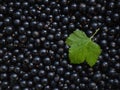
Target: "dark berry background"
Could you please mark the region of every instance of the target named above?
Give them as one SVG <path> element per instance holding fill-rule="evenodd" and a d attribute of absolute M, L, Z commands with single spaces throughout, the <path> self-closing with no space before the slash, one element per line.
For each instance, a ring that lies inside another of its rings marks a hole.
<path fill-rule="evenodd" d="M 0 90 L 120 90 L 120 0 L 0 0 Z M 97 34 L 94 39 L 102 48 L 102 53 L 99 58 L 95 66 L 92 68 L 89 67 L 88 64 L 84 63 L 78 65 L 74 65 L 70 64 L 68 56 L 68 47 L 65 43 L 66 38 L 76 29 L 82 30 L 90 37 L 94 33 L 97 28 L 100 28 L 100 30 Z"/>

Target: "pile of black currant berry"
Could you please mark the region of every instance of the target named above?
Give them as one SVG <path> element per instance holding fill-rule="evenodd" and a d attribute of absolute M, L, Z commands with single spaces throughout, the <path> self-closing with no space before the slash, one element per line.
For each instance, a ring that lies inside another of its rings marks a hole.
<path fill-rule="evenodd" d="M 120 0 L 0 0 L 0 90 L 120 90 Z M 98 27 L 100 30 L 97 34 L 94 39 L 102 48 L 102 53 L 99 58 L 96 64 L 91 68 L 88 64 L 84 63 L 76 65 L 71 64 L 69 60 L 68 53 L 68 47 L 65 43 L 66 38 L 75 30 L 78 29 L 83 30 L 89 37 L 93 34 Z"/>

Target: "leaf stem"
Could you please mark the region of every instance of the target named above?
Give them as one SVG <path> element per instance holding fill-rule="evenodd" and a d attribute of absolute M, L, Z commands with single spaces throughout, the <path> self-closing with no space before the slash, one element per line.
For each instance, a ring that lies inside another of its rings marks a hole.
<path fill-rule="evenodd" d="M 90 38 L 90 39 L 94 39 L 93 38 L 97 33 L 100 29 L 98 28 L 95 32 Z"/>

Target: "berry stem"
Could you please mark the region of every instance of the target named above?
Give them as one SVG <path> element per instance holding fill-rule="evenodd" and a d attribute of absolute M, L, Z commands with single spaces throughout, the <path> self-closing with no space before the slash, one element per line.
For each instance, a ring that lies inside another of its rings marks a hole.
<path fill-rule="evenodd" d="M 100 29 L 98 28 L 95 32 L 90 38 L 90 39 L 94 39 L 93 38 L 97 33 Z"/>

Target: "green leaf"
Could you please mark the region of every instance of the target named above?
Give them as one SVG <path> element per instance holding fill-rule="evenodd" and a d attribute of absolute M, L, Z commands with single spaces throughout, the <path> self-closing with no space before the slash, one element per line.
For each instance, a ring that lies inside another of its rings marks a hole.
<path fill-rule="evenodd" d="M 79 64 L 84 62 L 85 61 L 92 67 L 96 62 L 101 52 L 100 46 L 91 40 L 91 38 L 88 38 L 84 32 L 79 30 L 75 30 L 68 38 L 67 37 L 66 44 L 70 46 L 69 53 L 69 58 L 71 63 L 74 64 Z"/>
<path fill-rule="evenodd" d="M 87 54 L 86 57 L 86 62 L 92 67 L 97 61 L 99 54 L 100 56 L 101 50 L 98 44 L 97 44 L 92 41 L 90 41 L 87 46 L 87 51 L 89 51 L 85 54 Z"/>
<path fill-rule="evenodd" d="M 67 38 L 66 43 L 66 44 L 70 46 L 74 43 L 77 44 L 82 43 L 81 40 L 82 38 L 82 40 L 85 39 L 83 40 L 87 39 L 88 39 L 88 38 L 84 32 L 79 30 L 77 30 L 72 33 L 74 34 L 72 34 Z"/>
<path fill-rule="evenodd" d="M 69 57 L 70 59 L 72 64 L 78 64 L 84 62 L 86 54 L 86 50 L 85 52 L 86 49 L 84 47 L 80 47 L 77 45 L 72 45 L 69 51 Z M 77 53 L 79 52 L 84 52 L 82 53 Z M 79 47 L 79 48 L 78 49 L 78 47 Z"/>

